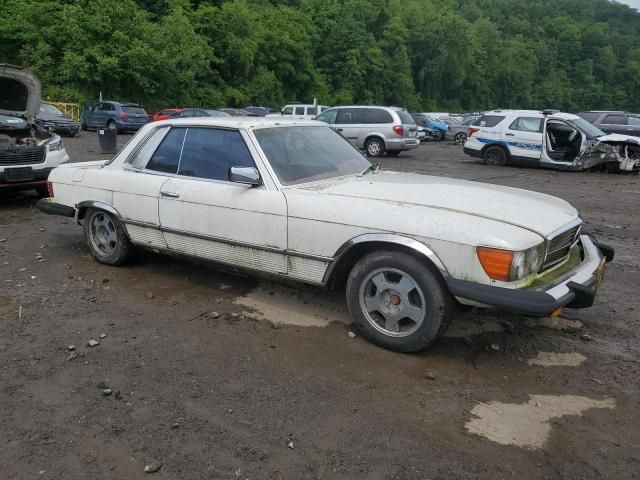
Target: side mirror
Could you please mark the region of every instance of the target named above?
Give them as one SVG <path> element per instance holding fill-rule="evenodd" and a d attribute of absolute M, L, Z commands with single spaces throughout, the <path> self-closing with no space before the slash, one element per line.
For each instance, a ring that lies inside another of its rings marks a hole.
<path fill-rule="evenodd" d="M 250 186 L 255 187 L 262 185 L 262 181 L 259 173 L 256 168 L 252 167 L 240 167 L 234 166 L 230 167 L 229 174 L 229 179 L 231 182 L 245 184 Z"/>

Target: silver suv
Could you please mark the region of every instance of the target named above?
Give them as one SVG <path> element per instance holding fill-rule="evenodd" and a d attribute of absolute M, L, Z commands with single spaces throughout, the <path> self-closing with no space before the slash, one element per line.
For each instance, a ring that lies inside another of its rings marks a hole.
<path fill-rule="evenodd" d="M 357 148 L 364 149 L 369 156 L 376 157 L 382 156 L 385 152 L 391 156 L 396 156 L 402 151 L 411 150 L 417 148 L 420 142 L 417 136 L 417 126 L 409 113 L 403 109 L 391 107 L 367 106 L 342 106 L 328 109 L 315 118 L 330 125 L 354 144 Z"/>

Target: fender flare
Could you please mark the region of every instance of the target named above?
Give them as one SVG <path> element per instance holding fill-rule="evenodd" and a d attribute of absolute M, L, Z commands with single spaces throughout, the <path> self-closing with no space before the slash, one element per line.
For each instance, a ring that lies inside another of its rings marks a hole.
<path fill-rule="evenodd" d="M 429 260 L 438 270 L 444 278 L 449 277 L 448 271 L 435 252 L 426 245 L 412 238 L 392 233 L 373 233 L 360 235 L 349 240 L 342 245 L 337 251 L 327 269 L 323 279 L 323 283 L 327 284 L 330 280 L 335 269 L 348 252 L 358 245 L 366 243 L 383 243 L 401 246 L 410 249 L 419 256 Z"/>
<path fill-rule="evenodd" d="M 99 209 L 104 210 L 116 216 L 119 221 L 122 221 L 122 218 L 118 211 L 109 204 L 99 201 L 88 200 L 90 201 L 82 201 L 76 205 L 76 220 L 77 224 L 84 216 L 84 214 L 80 215 L 82 211 L 88 208 L 95 208 Z"/>

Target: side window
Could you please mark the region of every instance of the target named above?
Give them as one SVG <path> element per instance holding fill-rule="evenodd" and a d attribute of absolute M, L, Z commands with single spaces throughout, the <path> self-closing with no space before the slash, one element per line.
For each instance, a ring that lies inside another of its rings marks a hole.
<path fill-rule="evenodd" d="M 190 118 L 194 116 L 194 111 L 192 110 L 184 110 L 186 111 L 182 111 L 179 115 L 180 118 Z"/>
<path fill-rule="evenodd" d="M 289 106 L 286 106 L 282 111 L 282 115 L 292 115 L 293 113 L 293 107 Z"/>
<path fill-rule="evenodd" d="M 602 123 L 604 124 L 619 125 L 627 125 L 627 117 L 624 115 L 607 115 L 604 119 Z"/>
<path fill-rule="evenodd" d="M 328 124 L 335 124 L 338 111 L 337 109 L 333 109 L 335 110 L 326 111 L 320 114 L 316 119 L 320 121 L 324 122 Z"/>
<path fill-rule="evenodd" d="M 298 115 L 304 115 L 305 113 L 305 107 L 301 106 L 295 108 L 295 114 Z"/>
<path fill-rule="evenodd" d="M 382 109 L 376 108 L 367 108 L 365 114 L 363 123 L 372 124 L 380 124 L 393 123 L 393 119 L 391 115 L 386 111 Z"/>
<path fill-rule="evenodd" d="M 162 141 L 151 157 L 146 167 L 149 170 L 172 174 L 177 173 L 181 153 L 183 146 L 187 129 L 185 128 L 172 128 Z"/>
<path fill-rule="evenodd" d="M 597 113 L 589 112 L 583 112 L 578 114 L 580 116 L 590 123 L 594 123 L 597 119 L 599 115 Z"/>
<path fill-rule="evenodd" d="M 628 118 L 628 125 L 635 126 L 640 126 L 640 117 L 630 116 Z"/>
<path fill-rule="evenodd" d="M 169 130 L 169 127 L 162 127 L 155 130 L 147 139 L 142 146 L 135 151 L 127 160 L 126 163 L 137 169 L 143 169 L 151 157 L 158 147 Z"/>
<path fill-rule="evenodd" d="M 487 127 L 493 127 L 497 125 L 502 122 L 505 118 L 504 116 L 492 115 L 482 115 L 478 120 L 474 126 Z"/>
<path fill-rule="evenodd" d="M 543 118 L 519 117 L 509 126 L 509 129 L 513 130 L 538 133 L 542 132 Z"/>
<path fill-rule="evenodd" d="M 364 114 L 366 109 L 348 108 L 340 108 L 336 120 L 336 124 L 359 124 L 363 123 L 364 118 Z"/>
<path fill-rule="evenodd" d="M 186 176 L 208 179 L 228 181 L 230 167 L 234 166 L 245 167 L 256 167 L 240 131 L 205 128 L 189 128 L 184 143 L 178 174 Z"/>
<path fill-rule="evenodd" d="M 114 109 L 112 104 L 108 103 L 103 103 L 102 106 L 101 110 L 106 111 L 113 111 Z"/>
<path fill-rule="evenodd" d="M 316 114 L 316 108 L 314 107 L 307 107 L 306 112 L 307 115 L 311 115 L 315 116 Z"/>

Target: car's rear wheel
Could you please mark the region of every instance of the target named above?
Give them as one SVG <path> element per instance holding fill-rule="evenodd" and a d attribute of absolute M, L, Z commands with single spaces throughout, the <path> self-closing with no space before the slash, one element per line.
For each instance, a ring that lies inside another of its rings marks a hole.
<path fill-rule="evenodd" d="M 81 130 L 83 131 L 87 131 L 88 129 L 87 125 L 83 120 L 80 125 Z"/>
<path fill-rule="evenodd" d="M 365 149 L 368 156 L 374 157 L 378 157 L 382 156 L 385 152 L 385 144 L 381 139 L 373 137 L 375 138 L 368 139 L 365 145 Z"/>
<path fill-rule="evenodd" d="M 93 257 L 99 262 L 110 265 L 121 265 L 127 262 L 133 253 L 133 247 L 129 241 L 123 224 L 112 214 L 103 210 L 90 208 L 87 211 L 84 218 L 84 230 L 88 245 Z"/>
<path fill-rule="evenodd" d="M 466 141 L 467 140 L 467 136 L 464 132 L 460 132 L 456 134 L 454 138 L 454 142 L 459 145 L 463 145 Z"/>
<path fill-rule="evenodd" d="M 427 266 L 406 253 L 393 251 L 382 251 L 367 255 L 358 261 L 350 273 L 346 287 L 347 302 L 356 327 L 360 332 L 372 342 L 387 349 L 402 352 L 411 352 L 423 350 L 436 340 L 448 328 L 454 309 L 454 301 L 440 277 Z"/>
<path fill-rule="evenodd" d="M 504 166 L 508 164 L 508 156 L 506 151 L 502 147 L 498 146 L 490 146 L 484 151 L 483 156 L 484 161 L 486 165 L 500 166 Z"/>

